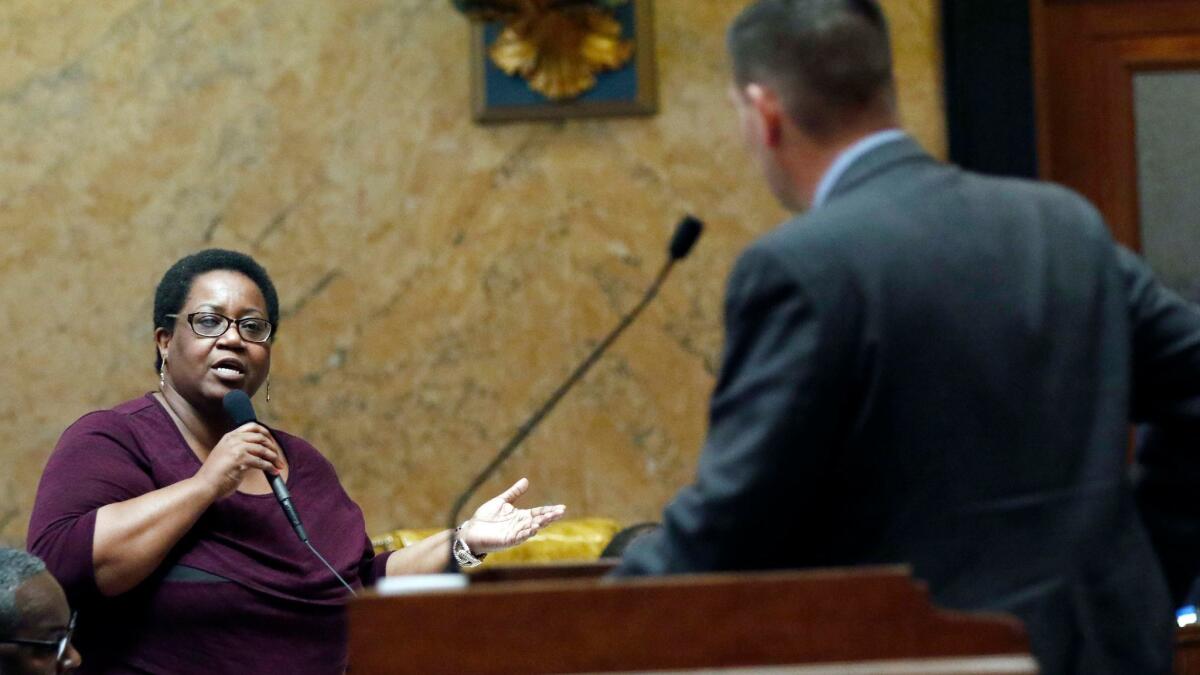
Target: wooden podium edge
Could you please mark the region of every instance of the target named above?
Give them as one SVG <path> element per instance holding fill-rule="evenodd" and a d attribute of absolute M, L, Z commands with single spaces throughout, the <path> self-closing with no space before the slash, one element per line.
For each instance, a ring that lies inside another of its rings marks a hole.
<path fill-rule="evenodd" d="M 934 607 L 924 584 L 914 581 L 905 566 L 612 579 L 562 578 L 526 579 L 516 583 L 474 583 L 465 590 L 386 597 L 368 594 L 350 605 L 350 659 L 353 673 L 396 672 L 545 673 L 659 670 L 953 658 L 1028 656 L 1028 640 L 1019 620 L 1002 614 L 961 612 Z M 394 655 L 379 645 L 395 645 L 405 664 L 400 670 Z"/>

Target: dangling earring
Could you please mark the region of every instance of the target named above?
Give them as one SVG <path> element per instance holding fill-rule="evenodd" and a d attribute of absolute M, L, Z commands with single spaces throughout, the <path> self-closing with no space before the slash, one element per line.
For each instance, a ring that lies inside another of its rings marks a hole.
<path fill-rule="evenodd" d="M 266 382 L 266 402 L 270 402 L 271 398 L 270 393 L 270 379 L 269 376 Z"/>
<path fill-rule="evenodd" d="M 161 363 L 160 370 L 160 391 L 165 390 L 165 372 L 167 365 L 167 360 L 165 356 L 164 356 Z"/>

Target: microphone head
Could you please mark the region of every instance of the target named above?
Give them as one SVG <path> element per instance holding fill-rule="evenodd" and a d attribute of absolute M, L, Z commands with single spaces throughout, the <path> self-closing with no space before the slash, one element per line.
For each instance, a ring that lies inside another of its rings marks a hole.
<path fill-rule="evenodd" d="M 235 389 L 228 392 L 223 399 L 223 406 L 226 413 L 233 422 L 235 427 L 239 427 L 247 423 L 257 420 L 250 398 L 245 392 L 239 389 Z"/>
<path fill-rule="evenodd" d="M 669 246 L 670 259 L 678 260 L 687 256 L 701 234 L 704 227 L 702 221 L 691 215 L 687 215 L 678 224 Z"/>

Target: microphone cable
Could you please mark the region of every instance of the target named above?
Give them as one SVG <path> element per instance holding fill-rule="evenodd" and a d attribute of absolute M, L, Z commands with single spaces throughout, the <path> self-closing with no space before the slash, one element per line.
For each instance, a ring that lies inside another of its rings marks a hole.
<path fill-rule="evenodd" d="M 346 589 L 352 597 L 357 597 L 357 594 L 354 590 L 336 570 L 318 551 L 307 538 L 301 540 L 308 548 L 325 566 L 333 575 Z"/>
<path fill-rule="evenodd" d="M 292 499 L 281 475 L 264 472 L 280 507 L 296 535 L 346 589 L 352 597 L 357 597 L 357 593 L 311 543 L 308 535 L 292 503 Z M 249 396 L 243 390 L 233 389 L 225 395 L 222 402 L 224 409 L 236 428 L 248 423 L 258 421 Z"/>

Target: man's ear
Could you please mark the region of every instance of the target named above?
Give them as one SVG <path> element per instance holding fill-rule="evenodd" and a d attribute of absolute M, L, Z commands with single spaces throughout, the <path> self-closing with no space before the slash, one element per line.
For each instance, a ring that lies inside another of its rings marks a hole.
<path fill-rule="evenodd" d="M 766 148 L 777 149 L 782 142 L 784 115 L 783 105 L 778 96 L 773 90 L 759 84 L 751 83 L 745 87 L 744 94 L 749 104 L 750 112 L 757 117 L 756 127 L 761 136 L 759 140 Z"/>

